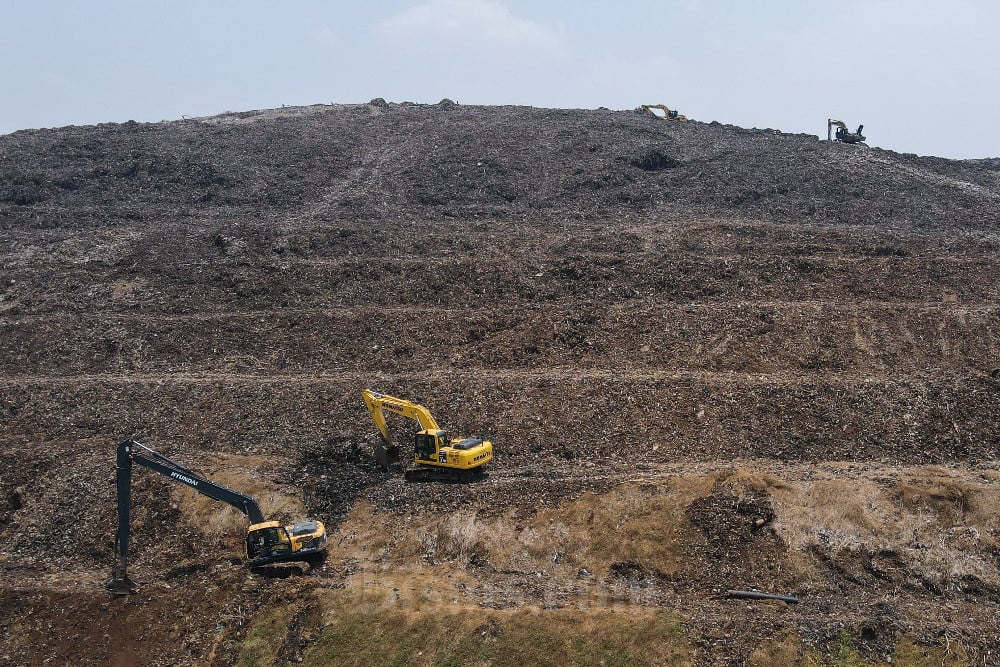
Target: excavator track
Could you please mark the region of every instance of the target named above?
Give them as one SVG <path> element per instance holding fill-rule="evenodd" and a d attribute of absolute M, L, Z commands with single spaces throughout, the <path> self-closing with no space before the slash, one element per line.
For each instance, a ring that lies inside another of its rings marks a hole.
<path fill-rule="evenodd" d="M 404 479 L 408 482 L 429 482 L 462 483 L 474 482 L 486 478 L 485 472 L 482 467 L 470 469 L 458 469 L 434 466 L 418 466 L 409 468 L 404 471 Z"/>

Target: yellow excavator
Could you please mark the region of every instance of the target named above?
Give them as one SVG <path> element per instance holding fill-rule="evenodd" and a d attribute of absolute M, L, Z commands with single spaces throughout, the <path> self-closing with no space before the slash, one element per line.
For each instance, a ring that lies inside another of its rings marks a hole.
<path fill-rule="evenodd" d="M 116 474 L 118 526 L 114 548 L 116 561 L 112 573 L 112 580 L 106 585 L 110 593 L 117 595 L 135 594 L 140 587 L 126 574 L 130 533 L 131 481 L 133 463 L 152 470 L 215 500 L 228 504 L 242 513 L 249 522 L 245 539 L 246 565 L 253 569 L 281 562 L 298 561 L 306 562 L 311 566 L 321 563 L 325 557 L 327 534 L 322 521 L 308 519 L 287 525 L 267 520 L 254 498 L 203 477 L 194 471 L 134 440 L 126 440 L 118 445 L 116 461 Z"/>
<path fill-rule="evenodd" d="M 683 122 L 688 120 L 686 116 L 678 114 L 678 111 L 671 109 L 662 104 L 655 104 L 653 105 L 642 105 L 642 109 L 654 117 L 665 120 L 678 121 Z M 662 116 L 654 112 L 654 109 L 663 112 Z"/>
<path fill-rule="evenodd" d="M 865 141 L 866 137 L 862 135 L 863 125 L 859 125 L 855 133 L 851 133 L 843 121 L 828 118 L 828 140 L 834 140 L 850 144 L 861 143 Z M 833 131 L 834 126 L 837 128 L 835 134 Z"/>
<path fill-rule="evenodd" d="M 399 447 L 393 444 L 385 416 L 386 412 L 417 421 L 422 429 L 415 434 L 413 460 L 413 466 L 404 470 L 404 478 L 409 481 L 470 481 L 483 476 L 484 465 L 493 460 L 493 447 L 491 442 L 478 436 L 448 439 L 447 432 L 441 428 L 427 408 L 413 402 L 364 389 L 363 399 L 379 431 L 382 441 L 375 451 L 375 457 L 386 471 L 392 463 L 400 461 Z"/>

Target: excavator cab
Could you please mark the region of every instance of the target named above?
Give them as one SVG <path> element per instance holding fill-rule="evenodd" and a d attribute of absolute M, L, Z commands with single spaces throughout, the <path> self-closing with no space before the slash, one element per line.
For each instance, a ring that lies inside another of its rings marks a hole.
<path fill-rule="evenodd" d="M 275 522 L 270 522 L 266 524 L 260 524 L 264 527 L 251 527 L 248 531 L 246 539 L 247 551 L 247 557 L 249 561 L 276 556 L 281 557 L 291 552 L 292 546 L 287 530 L 279 524 L 275 525 L 268 525 Z"/>
<path fill-rule="evenodd" d="M 246 541 L 248 565 L 252 567 L 291 560 L 303 560 L 309 562 L 322 560 L 326 542 L 326 532 L 322 523 L 315 520 L 303 520 L 286 527 L 277 521 L 271 521 L 250 525 L 248 529 Z"/>
<path fill-rule="evenodd" d="M 443 430 L 423 430 L 415 434 L 415 443 L 414 450 L 416 458 L 431 461 L 437 460 L 436 457 L 441 448 L 447 445 L 447 433 Z"/>

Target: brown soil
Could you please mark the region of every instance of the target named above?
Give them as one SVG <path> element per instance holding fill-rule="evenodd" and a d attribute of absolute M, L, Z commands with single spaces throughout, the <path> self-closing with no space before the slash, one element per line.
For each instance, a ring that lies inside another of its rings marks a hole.
<path fill-rule="evenodd" d="M 282 109 L 156 124 L 132 123 L 18 132 L 0 138 L 0 658 L 7 664 L 259 664 L 324 661 L 331 600 L 352 600 L 415 619 L 442 606 L 487 615 L 481 637 L 514 636 L 520 609 L 606 620 L 605 613 L 636 614 L 654 627 L 663 608 L 679 620 L 677 664 L 762 664 L 779 660 L 991 664 L 1000 658 L 1000 444 L 1000 234 L 1000 160 L 950 161 L 819 141 L 815 137 L 697 122 L 670 123 L 632 112 L 394 104 Z M 285 520 L 303 511 L 326 521 L 332 537 L 327 565 L 304 576 L 258 577 L 239 566 L 241 518 L 143 469 L 135 473 L 132 576 L 146 583 L 139 595 L 117 600 L 104 593 L 115 526 L 114 447 L 130 436 L 260 499 L 266 513 Z M 377 435 L 360 397 L 365 386 L 422 402 L 455 434 L 488 434 L 498 453 L 487 480 L 469 485 L 403 484 L 398 471 L 381 472 L 368 456 Z M 733 588 L 797 594 L 799 606 L 725 599 Z M 249 657 L 272 626 L 278 638 L 263 657 Z M 493 644 L 480 646 L 480 663 L 506 664 Z M 424 645 L 414 664 L 447 661 Z"/>

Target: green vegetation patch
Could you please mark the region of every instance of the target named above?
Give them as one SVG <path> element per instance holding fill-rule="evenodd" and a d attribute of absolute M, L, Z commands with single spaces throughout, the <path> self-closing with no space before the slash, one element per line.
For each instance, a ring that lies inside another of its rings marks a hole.
<path fill-rule="evenodd" d="M 900 636 L 895 644 L 890 662 L 865 659 L 855 645 L 856 638 L 845 629 L 838 634 L 835 642 L 825 647 L 825 651 L 818 647 L 805 645 L 794 631 L 788 631 L 784 634 L 762 644 L 753 653 L 748 663 L 749 667 L 769 667 L 773 665 L 786 665 L 793 667 L 959 667 L 971 664 L 963 646 L 947 642 L 943 645 L 921 645 L 908 636 Z"/>
<path fill-rule="evenodd" d="M 289 629 L 290 609 L 282 606 L 267 611 L 254 622 L 240 648 L 238 667 L 267 667 L 274 664 L 275 660 Z"/>
<path fill-rule="evenodd" d="M 672 665 L 683 666 L 692 664 L 692 652 L 685 639 L 679 616 L 661 611 L 648 613 L 566 610 L 525 610 L 510 612 L 469 609 L 436 611 L 428 609 L 418 611 L 384 608 L 330 607 L 324 618 L 325 628 L 304 656 L 306 665 L 426 665 L 445 667 L 464 665 L 523 666 L 605 665 L 610 666 Z"/>

